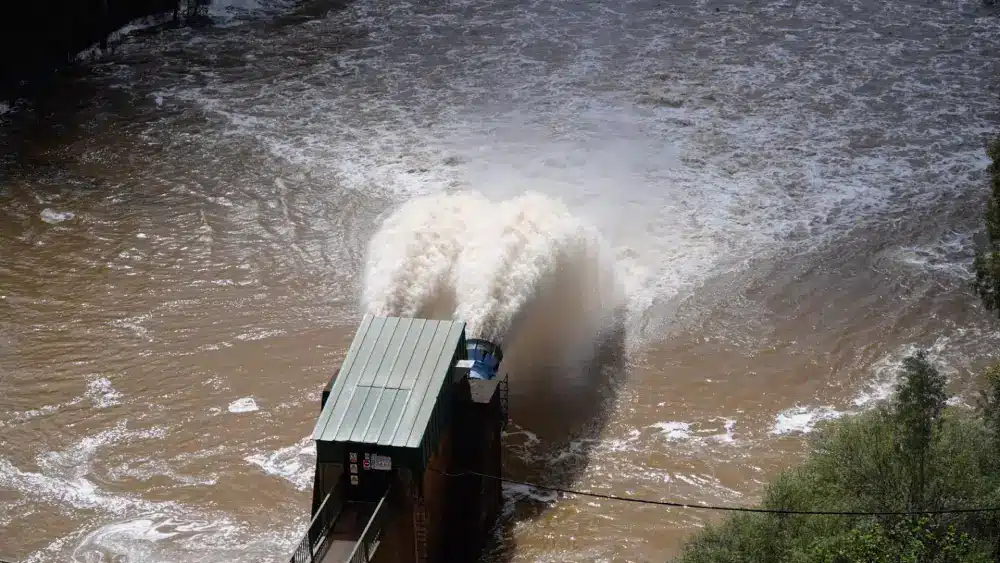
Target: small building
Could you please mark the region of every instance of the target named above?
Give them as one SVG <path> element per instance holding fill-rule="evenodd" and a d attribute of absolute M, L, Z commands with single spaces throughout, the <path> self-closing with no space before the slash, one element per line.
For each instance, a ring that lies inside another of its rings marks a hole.
<path fill-rule="evenodd" d="M 292 558 L 292 563 L 363 561 L 394 563 L 417 563 L 475 559 L 495 523 L 501 504 L 502 438 L 507 417 L 507 379 L 495 377 L 502 352 L 489 342 L 465 338 L 465 322 L 365 315 L 342 364 L 323 391 L 320 414 L 314 430 L 317 452 L 310 528 Z M 489 365 L 475 361 L 487 357 Z"/>

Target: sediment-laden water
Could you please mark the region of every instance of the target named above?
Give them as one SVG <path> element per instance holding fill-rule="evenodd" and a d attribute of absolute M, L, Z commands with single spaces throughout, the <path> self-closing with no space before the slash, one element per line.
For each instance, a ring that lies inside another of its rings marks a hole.
<path fill-rule="evenodd" d="M 924 346 L 950 377 L 957 401 L 969 396 L 976 370 L 992 358 L 1000 336 L 967 287 L 985 188 L 983 139 L 997 128 L 999 18 L 977 2 L 863 2 L 443 1 L 415 3 L 362 0 L 353 2 L 214 3 L 216 26 L 133 34 L 114 52 L 89 61 L 37 97 L 0 108 L 0 557 L 35 562 L 112 560 L 163 562 L 284 561 L 307 522 L 314 454 L 309 440 L 321 389 L 341 359 L 365 307 L 444 314 L 457 308 L 506 339 L 512 383 L 508 466 L 512 476 L 619 495 L 714 503 L 751 504 L 769 477 L 800 459 L 804 437 L 817 421 L 868 407 L 888 392 L 901 357 Z M 692 530 L 719 515 L 546 495 L 510 486 L 506 541 L 494 558 L 518 561 L 663 561 Z M 399 209 L 419 196 L 434 198 L 421 217 Z M 601 349 L 577 354 L 594 331 Z M 623 315 L 591 315 L 622 305 Z"/>

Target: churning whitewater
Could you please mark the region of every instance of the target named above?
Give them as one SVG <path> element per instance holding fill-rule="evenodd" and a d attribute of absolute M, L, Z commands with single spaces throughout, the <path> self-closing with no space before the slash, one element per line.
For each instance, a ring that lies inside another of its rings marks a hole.
<path fill-rule="evenodd" d="M 983 137 L 996 131 L 1000 17 L 979 0 L 851 2 L 714 2 L 453 0 L 446 2 L 213 0 L 208 11 L 219 27 L 176 27 L 136 35 L 56 81 L 51 96 L 0 108 L 0 293 L 0 560 L 31 562 L 284 563 L 308 526 L 316 451 L 311 438 L 322 390 L 345 356 L 362 312 L 463 319 L 470 335 L 501 341 L 512 421 L 504 438 L 509 477 L 568 488 L 706 504 L 752 504 L 766 482 L 797 461 L 816 422 L 869 408 L 889 394 L 901 358 L 917 347 L 928 348 L 955 390 L 969 396 L 979 367 L 996 356 L 1000 335 L 966 288 L 985 195 Z M 490 562 L 668 560 L 689 534 L 712 520 L 700 510 L 665 511 L 572 496 L 520 502 L 538 491 L 510 486 L 504 550 Z"/>
<path fill-rule="evenodd" d="M 556 334 L 561 335 L 560 352 L 568 353 L 595 340 L 613 320 L 615 312 L 624 301 L 606 246 L 597 230 L 572 214 L 562 202 L 539 193 L 530 193 L 496 203 L 475 192 L 421 196 L 405 203 L 387 217 L 369 245 L 362 299 L 364 307 L 370 314 L 462 319 L 468 323 L 467 334 L 503 343 L 523 329 L 554 315 L 563 320 Z"/>

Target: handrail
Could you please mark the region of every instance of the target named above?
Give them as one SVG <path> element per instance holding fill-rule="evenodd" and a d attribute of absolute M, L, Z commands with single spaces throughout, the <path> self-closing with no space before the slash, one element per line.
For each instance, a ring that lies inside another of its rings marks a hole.
<path fill-rule="evenodd" d="M 344 482 L 341 478 L 337 484 L 324 498 L 320 506 L 311 520 L 306 532 L 290 558 L 289 563 L 316 563 L 317 547 L 321 546 L 343 508 L 343 492 Z"/>
<path fill-rule="evenodd" d="M 377 546 L 375 542 L 381 533 L 381 521 L 384 517 L 383 511 L 383 507 L 389 495 L 389 489 L 387 489 L 375 509 L 359 540 L 355 545 L 350 555 L 347 559 L 345 563 L 368 563 L 371 559 Z M 372 543 L 375 547 L 368 547 Z"/>

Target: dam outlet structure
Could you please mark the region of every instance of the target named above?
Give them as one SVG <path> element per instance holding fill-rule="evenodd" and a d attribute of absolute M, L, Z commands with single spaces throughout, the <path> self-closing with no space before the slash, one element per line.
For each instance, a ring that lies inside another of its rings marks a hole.
<path fill-rule="evenodd" d="M 502 471 L 502 434 L 508 419 L 508 378 L 498 376 L 504 352 L 489 340 L 466 338 L 466 322 L 365 315 L 341 365 L 323 390 L 320 414 L 313 433 L 317 453 L 309 528 L 290 557 L 290 563 L 415 563 L 476 560 L 495 526 L 502 504 L 501 481 L 481 475 L 500 476 Z"/>

